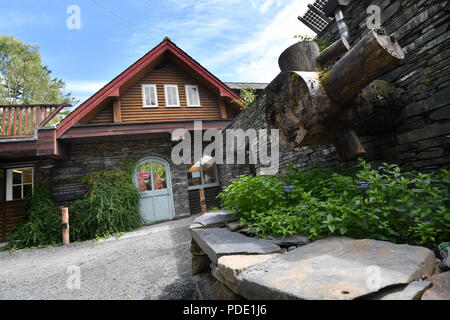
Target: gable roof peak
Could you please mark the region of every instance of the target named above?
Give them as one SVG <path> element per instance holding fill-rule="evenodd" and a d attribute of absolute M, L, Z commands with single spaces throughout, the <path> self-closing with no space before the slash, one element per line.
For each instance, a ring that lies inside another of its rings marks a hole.
<path fill-rule="evenodd" d="M 117 99 L 120 95 L 120 89 L 127 83 L 132 80 L 142 71 L 164 53 L 168 51 L 183 63 L 190 69 L 219 90 L 220 96 L 232 100 L 240 97 L 235 93 L 225 84 L 196 61 L 174 43 L 166 36 L 163 41 L 137 61 L 120 74 L 82 104 L 64 119 L 62 120 L 57 129 L 57 137 L 59 137 L 95 108 L 99 107 L 105 100 L 110 98 Z"/>

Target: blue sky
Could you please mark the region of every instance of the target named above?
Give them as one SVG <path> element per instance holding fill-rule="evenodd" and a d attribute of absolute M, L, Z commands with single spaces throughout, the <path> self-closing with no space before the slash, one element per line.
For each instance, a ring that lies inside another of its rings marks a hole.
<path fill-rule="evenodd" d="M 43 63 L 53 71 L 53 75 L 64 80 L 67 84 L 67 89 L 82 102 L 168 36 L 180 47 L 210 71 L 224 81 L 241 81 L 270 82 L 279 72 L 277 61 L 279 54 L 294 41 L 294 34 L 313 35 L 311 31 L 296 19 L 307 10 L 308 1 L 304 0 L 141 0 L 122 1 L 118 0 L 21 0 L 8 1 L 2 0 L 0 6 L 0 34 L 11 35 L 25 42 L 39 45 Z M 81 14 L 81 28 L 73 30 L 67 29 L 66 22 L 70 15 L 66 9 L 71 5 L 79 6 Z"/>

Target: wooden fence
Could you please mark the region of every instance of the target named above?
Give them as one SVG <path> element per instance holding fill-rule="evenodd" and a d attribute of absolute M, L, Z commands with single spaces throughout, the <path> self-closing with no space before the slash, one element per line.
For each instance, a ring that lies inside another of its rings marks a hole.
<path fill-rule="evenodd" d="M 0 138 L 20 138 L 34 136 L 36 127 L 42 127 L 48 124 L 66 105 L 6 105 L 4 106 L 0 105 Z"/>

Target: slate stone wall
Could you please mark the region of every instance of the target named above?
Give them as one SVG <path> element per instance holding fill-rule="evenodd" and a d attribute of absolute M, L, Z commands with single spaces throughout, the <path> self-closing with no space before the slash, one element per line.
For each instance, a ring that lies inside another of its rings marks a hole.
<path fill-rule="evenodd" d="M 189 208 L 188 183 L 185 165 L 174 165 L 171 161 L 171 156 L 172 144 L 170 140 L 158 139 L 160 140 L 146 140 L 123 142 L 96 143 L 91 144 L 71 145 L 70 160 L 66 161 L 57 162 L 55 168 L 51 169 L 44 169 L 41 164 L 36 164 L 36 185 L 42 184 L 46 181 L 53 185 L 58 184 L 64 184 L 79 183 L 83 175 L 77 174 L 70 179 L 66 173 L 71 171 L 80 172 L 75 168 L 84 168 L 84 174 L 97 172 L 106 169 L 120 168 L 122 162 L 128 158 L 134 158 L 141 159 L 147 157 L 157 157 L 166 160 L 170 165 L 172 180 L 173 194 L 175 213 L 175 218 L 181 218 L 190 215 Z"/>
<path fill-rule="evenodd" d="M 405 60 L 381 78 L 402 89 L 407 103 L 396 122 L 394 129 L 375 136 L 359 137 L 367 152 L 365 159 L 376 166 L 384 162 L 396 163 L 406 170 L 435 171 L 441 168 L 449 168 L 450 158 L 450 40 L 449 22 L 450 1 L 372 0 L 353 0 L 344 12 L 351 36 L 350 42 L 352 46 L 367 33 L 367 7 L 372 4 L 381 6 L 382 24 L 388 33 L 396 38 L 406 55 Z M 305 169 L 310 168 L 315 161 L 319 161 L 322 165 L 334 165 L 340 163 L 339 159 L 333 146 L 315 146 L 290 150 L 280 149 L 280 168 L 284 168 L 286 163 L 292 162 L 296 168 Z M 251 109 L 244 112 L 228 127 L 231 129 L 265 128 L 265 108 L 267 104 L 264 91 L 258 97 Z M 235 177 L 237 173 L 248 173 L 246 166 L 222 166 L 220 171 L 224 185 L 228 184 L 231 177 Z M 339 33 L 334 21 L 318 37 L 327 42 L 332 42 L 339 39 Z"/>

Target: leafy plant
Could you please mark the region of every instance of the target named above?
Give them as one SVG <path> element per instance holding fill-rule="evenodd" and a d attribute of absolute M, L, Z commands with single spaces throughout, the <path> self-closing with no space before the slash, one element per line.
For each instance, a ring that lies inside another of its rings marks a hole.
<path fill-rule="evenodd" d="M 300 41 L 313 41 L 317 42 L 319 47 L 320 51 L 323 51 L 324 50 L 332 44 L 334 43 L 330 42 L 326 42 L 323 40 L 317 37 L 313 37 L 301 35 L 296 35 L 295 34 L 294 39 L 298 39 Z"/>
<path fill-rule="evenodd" d="M 231 185 L 224 189 L 224 190 L 219 196 L 221 199 L 223 206 L 231 210 L 239 212 L 239 215 L 244 218 L 249 218 L 255 213 L 260 212 L 281 206 L 285 200 L 285 197 L 283 191 L 284 184 L 278 178 L 269 176 L 267 177 L 260 176 L 256 177 L 246 176 L 245 175 L 231 181 Z"/>
<path fill-rule="evenodd" d="M 9 242 L 6 249 L 11 250 L 16 250 L 25 248 L 40 247 L 50 245 L 55 245 L 61 243 L 61 221 L 58 212 L 58 207 L 51 201 L 51 192 L 49 187 L 40 187 L 35 190 L 33 195 L 26 198 L 25 203 L 25 207 L 27 211 L 27 217 L 26 221 L 16 226 L 13 232 L 9 238 Z"/>
<path fill-rule="evenodd" d="M 89 190 L 84 198 L 75 202 L 70 206 L 71 218 L 71 235 L 74 240 L 79 241 L 93 239 L 135 230 L 141 223 L 139 204 L 140 195 L 132 180 L 132 174 L 135 162 L 127 161 L 124 164 L 123 169 L 118 171 L 108 170 L 92 174 L 83 179 Z"/>
<path fill-rule="evenodd" d="M 221 195 L 224 206 L 237 212 L 241 218 L 241 222 L 256 230 L 261 236 L 274 235 L 287 236 L 291 234 L 302 234 L 310 236 L 313 240 L 335 235 L 356 238 L 369 238 L 400 243 L 407 243 L 434 246 L 450 238 L 450 213 L 449 209 L 450 199 L 449 193 L 450 173 L 443 169 L 441 175 L 436 175 L 411 172 L 402 173 L 398 166 L 385 164 L 376 170 L 372 169 L 364 162 L 357 168 L 344 174 L 331 169 L 320 169 L 316 168 L 306 171 L 295 171 L 290 167 L 283 176 L 276 177 L 259 177 L 255 178 L 244 176 L 234 181 Z M 365 196 L 355 188 L 356 183 L 362 180 L 371 182 Z M 285 200 L 282 196 L 282 188 L 284 184 L 296 186 Z M 253 206 L 251 199 L 272 199 L 265 205 L 261 201 Z M 276 194 L 269 188 L 263 188 L 266 178 L 271 186 L 276 186 Z M 242 198 L 237 190 L 251 190 Z"/>
<path fill-rule="evenodd" d="M 242 110 L 246 110 L 250 104 L 254 102 L 256 98 L 256 91 L 252 88 L 248 88 L 250 89 L 241 89 L 240 94 L 240 98 L 242 98 L 238 100 L 234 100 L 232 101 L 240 105 Z"/>

